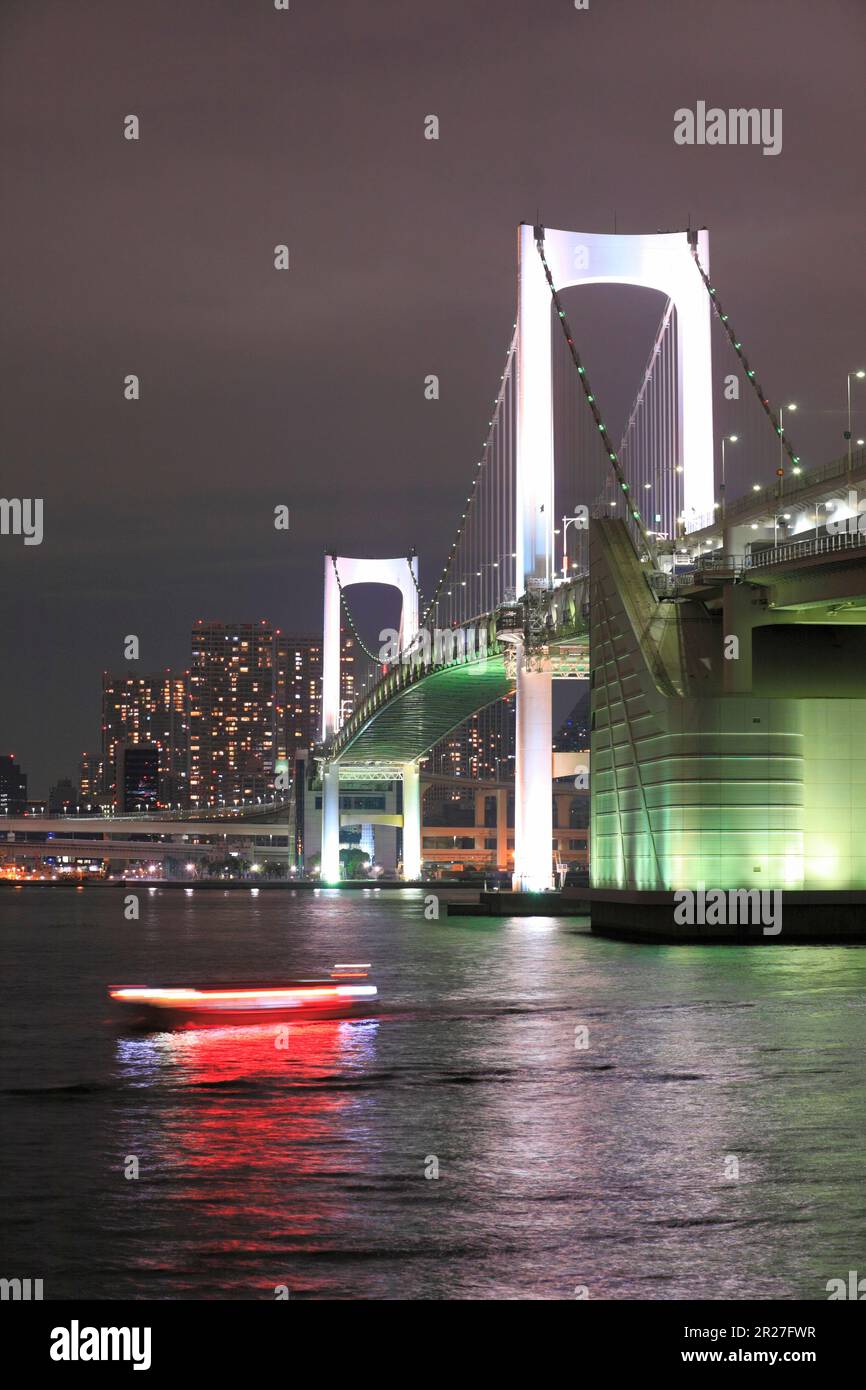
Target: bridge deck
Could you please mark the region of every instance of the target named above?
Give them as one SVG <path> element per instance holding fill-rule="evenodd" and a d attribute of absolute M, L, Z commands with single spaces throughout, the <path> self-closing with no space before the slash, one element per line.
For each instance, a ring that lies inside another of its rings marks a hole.
<path fill-rule="evenodd" d="M 381 706 L 349 742 L 341 756 L 343 766 L 369 762 L 404 762 L 418 759 L 468 717 L 512 691 L 514 687 L 506 672 L 504 657 L 499 653 L 485 659 L 455 664 L 432 672 L 419 681 L 396 693 Z"/>

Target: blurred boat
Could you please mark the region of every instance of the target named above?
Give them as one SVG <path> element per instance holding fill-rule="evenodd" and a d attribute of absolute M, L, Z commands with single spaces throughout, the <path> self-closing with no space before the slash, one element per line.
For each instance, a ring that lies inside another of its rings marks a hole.
<path fill-rule="evenodd" d="M 206 1027 L 251 1026 L 277 1023 L 365 1017 L 373 1011 L 379 995 L 376 986 L 365 983 L 368 966 L 335 966 L 328 979 L 297 979 L 274 982 L 248 981 L 193 985 L 148 986 L 140 985 L 109 986 L 109 995 L 119 1020 L 129 1027 L 153 1031 Z"/>

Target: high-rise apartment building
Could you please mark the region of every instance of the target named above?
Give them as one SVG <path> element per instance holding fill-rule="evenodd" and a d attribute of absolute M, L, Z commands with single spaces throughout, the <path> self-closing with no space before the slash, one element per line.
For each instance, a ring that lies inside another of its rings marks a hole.
<path fill-rule="evenodd" d="M 27 808 L 27 775 L 21 771 L 20 767 L 14 760 L 14 754 L 0 755 L 0 815 L 23 815 Z"/>
<path fill-rule="evenodd" d="M 276 663 L 277 744 L 279 760 L 285 758 L 291 769 L 299 752 L 309 749 L 321 740 L 322 676 L 322 639 L 317 637 L 288 635 L 277 630 L 275 643 Z M 341 639 L 341 719 L 345 720 L 351 713 L 356 693 L 356 641 L 351 635 L 343 633 Z"/>
<path fill-rule="evenodd" d="M 120 746 L 146 745 L 159 751 L 159 774 L 158 803 L 160 807 L 187 805 L 189 720 L 188 713 L 188 673 L 167 671 L 152 675 L 103 673 L 103 719 L 102 778 L 103 794 L 119 808 L 121 798 L 117 765 Z"/>
<path fill-rule="evenodd" d="M 95 808 L 98 804 L 103 793 L 103 764 L 101 752 L 83 752 L 79 763 L 78 784 L 79 805 L 86 808 L 90 807 Z"/>
<path fill-rule="evenodd" d="M 78 791 L 71 779 L 63 777 L 50 787 L 47 805 L 48 812 L 60 815 L 74 814 L 78 809 Z"/>
<path fill-rule="evenodd" d="M 193 807 L 254 804 L 274 798 L 274 767 L 277 749 L 275 632 L 268 622 L 232 624 L 199 620 L 193 627 L 189 714 L 189 804 Z"/>
<path fill-rule="evenodd" d="M 358 673 L 356 668 L 359 655 L 354 638 L 342 632 L 341 637 L 340 699 L 341 703 L 341 723 L 345 722 L 351 715 L 358 687 Z"/>
<path fill-rule="evenodd" d="M 117 757 L 118 810 L 125 813 L 155 812 L 159 806 L 160 749 L 144 744 L 119 746 Z"/>
<path fill-rule="evenodd" d="M 503 781 L 514 778 L 516 735 L 515 709 L 513 696 L 498 701 L 470 717 L 434 746 L 423 762 L 425 770 L 445 776 L 471 779 Z"/>
<path fill-rule="evenodd" d="M 287 760 L 289 769 L 293 769 L 299 752 L 312 747 L 321 738 L 322 638 L 284 634 L 278 630 L 276 637 L 276 684 L 277 758 Z"/>

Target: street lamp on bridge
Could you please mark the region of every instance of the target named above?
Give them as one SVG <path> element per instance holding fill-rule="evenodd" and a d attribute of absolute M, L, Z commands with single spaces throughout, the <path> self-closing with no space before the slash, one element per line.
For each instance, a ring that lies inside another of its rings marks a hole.
<path fill-rule="evenodd" d="M 796 403 L 789 403 L 787 407 L 780 406 L 779 413 L 779 427 L 780 455 L 779 466 L 777 472 L 779 480 L 778 491 L 780 498 L 783 492 L 785 440 L 784 439 L 784 409 L 786 408 L 790 411 L 795 412 L 798 408 Z"/>
<path fill-rule="evenodd" d="M 848 468 L 849 474 L 852 466 L 852 418 L 851 395 L 851 384 L 852 376 L 862 380 L 866 375 L 866 370 L 849 371 L 847 374 L 847 430 L 846 434 L 847 444 Z"/>
<path fill-rule="evenodd" d="M 725 450 L 726 442 L 734 443 L 738 442 L 738 435 L 732 433 L 729 437 L 722 436 L 721 447 L 721 479 L 720 483 L 721 505 L 721 515 L 723 522 L 725 517 L 726 484 L 725 455 Z"/>
<path fill-rule="evenodd" d="M 585 526 L 585 521 L 582 514 L 573 516 L 563 516 L 562 537 L 563 555 L 562 572 L 563 578 L 568 578 L 567 539 L 568 526 L 575 525 L 583 521 Z"/>

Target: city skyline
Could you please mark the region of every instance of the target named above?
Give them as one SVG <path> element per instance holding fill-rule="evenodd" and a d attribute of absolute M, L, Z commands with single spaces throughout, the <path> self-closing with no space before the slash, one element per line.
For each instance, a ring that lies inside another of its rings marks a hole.
<path fill-rule="evenodd" d="M 51 771 L 50 782 L 68 780 L 77 784 L 81 805 L 119 804 L 116 788 L 116 751 L 126 746 L 151 745 L 161 751 L 159 799 L 160 806 L 214 804 L 227 799 L 218 795 L 200 799 L 189 783 L 201 781 L 199 750 L 201 729 L 190 721 L 191 686 L 206 679 L 205 666 L 195 670 L 203 633 L 209 633 L 212 639 L 233 633 L 238 641 L 264 628 L 272 659 L 268 665 L 270 676 L 267 704 L 271 710 L 267 765 L 272 779 L 275 765 L 287 762 L 291 765 L 300 748 L 311 748 L 319 736 L 321 701 L 321 639 L 305 634 L 288 634 L 262 620 L 244 623 L 197 619 L 191 631 L 191 664 L 179 673 L 169 667 L 155 671 L 144 670 L 142 661 L 129 661 L 126 670 L 102 671 L 101 749 L 75 755 L 76 768 Z M 341 696 L 350 706 L 354 681 L 352 635 L 343 634 Z M 210 740 L 225 749 L 229 741 L 223 731 L 215 731 Z M 35 791 L 31 777 L 28 801 L 47 801 L 49 796 Z"/>
<path fill-rule="evenodd" d="M 28 788 L 23 803 L 51 805 L 54 793 L 66 784 L 78 794 L 65 797 L 65 804 L 91 810 L 110 805 L 116 810 L 145 808 L 124 807 L 118 790 L 116 766 L 118 751 L 126 746 L 152 746 L 160 751 L 158 806 L 241 804 L 245 797 L 232 794 L 197 798 L 189 785 L 194 763 L 190 750 L 193 736 L 190 724 L 190 679 L 192 668 L 144 671 L 141 662 L 130 661 L 126 670 L 103 671 L 101 693 L 101 747 L 75 754 L 73 766 L 53 770 L 46 790 L 36 788 L 28 768 L 17 761 Z M 197 619 L 191 633 L 193 661 L 198 635 L 207 630 L 217 638 L 265 629 L 272 647 L 274 663 L 268 703 L 273 705 L 273 743 L 269 768 L 294 765 L 296 756 L 319 742 L 321 730 L 321 638 L 305 633 L 289 634 L 260 619 L 256 624 Z M 514 701 L 505 698 L 478 712 L 437 743 L 423 761 L 424 770 L 450 777 L 494 779 L 514 776 Z M 561 688 L 557 706 L 563 714 L 557 747 L 584 747 L 588 737 L 586 715 L 577 721 L 578 737 L 571 733 L 573 713 L 588 700 L 586 690 L 572 710 L 573 691 Z M 341 682 L 343 706 L 350 710 L 353 696 L 355 640 L 344 627 L 342 634 Z M 268 799 L 258 788 L 258 800 Z"/>
<path fill-rule="evenodd" d="M 285 630 L 316 631 L 321 621 L 322 552 L 396 554 L 421 549 L 421 589 L 429 594 L 447 549 L 512 316 L 515 226 L 521 221 L 631 232 L 708 224 L 715 272 L 735 297 L 730 306 L 775 398 L 798 401 L 797 446 L 816 465 L 842 452 L 846 373 L 862 363 L 858 278 L 863 192 L 836 145 L 863 121 L 854 6 L 827 7 L 816 45 L 814 7 L 802 0 L 785 8 L 785 65 L 780 68 L 774 15 L 736 3 L 708 16 L 698 35 L 691 4 L 632 8 L 625 43 L 621 17 L 602 5 L 579 15 L 567 4 L 496 6 L 501 63 L 491 63 L 484 27 L 465 33 L 457 54 L 450 39 L 464 8 L 448 0 L 430 17 L 389 2 L 373 23 L 342 5 L 338 28 L 359 59 L 340 68 L 340 102 L 331 100 L 336 38 L 300 20 L 212 7 L 203 26 L 191 10 L 156 4 L 140 14 L 97 2 L 72 19 L 35 6 L 7 6 L 2 23 L 7 54 L 0 156 L 17 177 L 8 220 L 3 348 L 4 495 L 44 497 L 44 541 L 0 540 L 0 667 L 17 673 L 0 691 L 0 743 L 24 756 L 36 785 L 47 786 L 69 755 L 92 745 L 90 672 L 120 666 L 125 634 L 138 634 L 146 670 L 186 665 L 185 632 L 202 613 L 270 619 Z M 597 388 L 611 419 L 622 422 L 657 319 L 655 299 L 599 286 L 582 292 L 580 322 Z M 766 159 L 760 150 L 676 146 L 674 109 L 696 102 L 781 107 L 793 87 L 781 155 Z M 678 96 L 643 61 L 662 39 L 672 70 L 688 74 L 694 44 L 701 52 L 699 76 L 684 76 Z M 241 99 L 220 80 L 230 53 L 250 53 L 256 78 Z M 397 63 L 372 76 L 379 34 L 398 52 L 413 53 L 411 91 Z M 735 448 L 728 455 L 730 496 L 755 481 Z M 174 51 L 199 55 L 185 69 L 165 61 L 159 18 L 171 27 Z M 124 140 L 122 119 L 132 110 L 142 122 L 139 141 Z M 276 243 L 290 247 L 290 269 L 280 277 L 272 263 Z M 442 117 L 438 142 L 423 138 L 427 113 Z M 55 718 L 54 678 L 65 674 L 62 718 Z M 290 530 L 273 529 L 275 506 L 290 508 Z M 549 79 L 529 96 L 524 74 L 538 69 Z M 863 431 L 866 395 L 858 384 L 852 404 Z M 123 398 L 127 374 L 139 376 L 140 400 Z M 387 168 L 394 197 L 386 197 L 371 171 Z M 77 73 L 85 63 L 91 97 L 82 107 Z M 439 375 L 439 400 L 424 399 L 425 377 Z"/>

